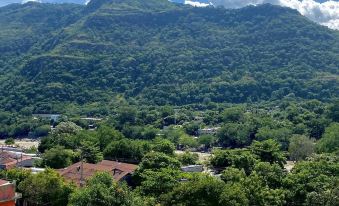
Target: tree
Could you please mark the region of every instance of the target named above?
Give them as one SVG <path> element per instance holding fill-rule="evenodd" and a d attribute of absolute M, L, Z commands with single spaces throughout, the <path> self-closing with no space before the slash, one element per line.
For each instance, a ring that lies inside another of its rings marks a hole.
<path fill-rule="evenodd" d="M 246 176 L 246 175 L 243 169 L 240 169 L 242 170 L 232 167 L 227 167 L 221 174 L 221 179 L 227 184 L 233 184 L 242 182 Z"/>
<path fill-rule="evenodd" d="M 247 195 L 242 185 L 238 183 L 234 184 L 226 184 L 220 196 L 219 205 L 239 206 L 247 206 L 249 205 L 249 201 L 247 197 Z"/>
<path fill-rule="evenodd" d="M 140 162 L 144 155 L 151 150 L 151 146 L 149 142 L 145 141 L 137 140 L 122 139 L 120 140 L 111 142 L 105 149 L 103 153 L 105 158 L 108 159 L 114 160 L 118 159 L 122 159 L 133 162 Z"/>
<path fill-rule="evenodd" d="M 263 127 L 259 129 L 257 134 L 256 135 L 256 139 L 260 141 L 271 139 L 273 139 L 280 143 L 283 150 L 287 150 L 288 148 L 289 139 L 292 137 L 292 130 L 288 128 L 284 127 L 280 128 L 275 128 Z"/>
<path fill-rule="evenodd" d="M 178 180 L 179 178 L 180 172 L 181 171 L 167 168 L 162 168 L 162 169 L 155 171 L 149 170 L 145 170 L 145 171 L 141 173 L 141 184 L 138 188 L 142 194 L 159 198 L 159 196 L 167 193 L 171 191 L 175 187 L 179 184 Z"/>
<path fill-rule="evenodd" d="M 243 169 L 246 174 L 249 175 L 252 171 L 257 160 L 256 160 L 255 156 L 248 151 L 246 150 L 236 149 L 238 150 L 215 150 L 212 157 L 210 163 L 211 161 L 212 166 L 219 168 L 229 167 L 231 166 L 239 169 Z"/>
<path fill-rule="evenodd" d="M 317 144 L 317 150 L 320 152 L 335 152 L 339 150 L 339 123 L 333 123 L 333 124 L 326 128 L 323 138 L 320 139 Z"/>
<path fill-rule="evenodd" d="M 90 163 L 95 164 L 99 162 L 103 159 L 103 155 L 99 148 L 95 143 L 88 141 L 83 141 L 81 144 L 81 154 L 82 158 L 84 158 L 86 162 Z"/>
<path fill-rule="evenodd" d="M 199 144 L 197 140 L 197 139 L 194 138 L 194 137 L 186 135 L 182 135 L 179 140 L 179 144 L 185 147 L 186 148 L 195 148 L 199 146 Z"/>
<path fill-rule="evenodd" d="M 17 185 L 18 185 L 32 175 L 31 171 L 25 169 L 19 168 L 13 168 L 15 169 L 4 170 L 0 170 L 0 179 L 6 179 L 11 181 L 15 181 Z M 17 188 L 17 191 L 21 193 L 23 192 L 19 189 L 21 188 Z"/>
<path fill-rule="evenodd" d="M 247 195 L 246 195 L 249 201 L 249 205 L 253 205 L 264 206 L 268 205 L 277 206 L 283 206 L 285 202 L 286 195 L 284 190 L 280 189 L 272 189 L 267 186 L 262 178 L 254 172 L 249 176 L 243 180 L 241 184 L 245 187 L 243 187 Z"/>
<path fill-rule="evenodd" d="M 50 169 L 48 169 L 43 172 L 29 176 L 18 185 L 19 190 L 22 191 L 23 198 L 31 204 L 38 205 L 49 205 L 54 206 L 67 205 L 69 196 L 74 190 L 74 186 L 64 182 L 63 178 L 56 172 Z"/>
<path fill-rule="evenodd" d="M 186 151 L 185 152 L 181 154 L 177 154 L 178 159 L 181 163 L 181 164 L 185 166 L 188 165 L 195 165 L 199 159 L 199 155 L 197 153 L 193 153 Z"/>
<path fill-rule="evenodd" d="M 212 135 L 201 135 L 198 139 L 199 144 L 204 145 L 206 149 L 208 149 L 212 146 L 216 139 L 216 137 Z"/>
<path fill-rule="evenodd" d="M 251 150 L 253 154 L 257 155 L 261 161 L 268 162 L 272 164 L 275 163 L 279 164 L 282 168 L 286 162 L 285 154 L 280 150 L 280 145 L 274 140 L 270 139 L 261 142 L 257 141 L 254 141 L 250 147 Z"/>
<path fill-rule="evenodd" d="M 307 120 L 307 125 L 310 129 L 310 135 L 312 138 L 319 139 L 321 138 L 325 130 L 325 129 L 329 124 L 329 120 L 322 117 L 323 118 L 314 118 L 308 121 Z"/>
<path fill-rule="evenodd" d="M 220 180 L 216 178 L 208 176 L 202 175 L 194 175 L 194 176 L 173 189 L 173 191 L 169 192 L 165 197 L 164 195 L 162 202 L 164 206 L 183 206 L 181 205 L 190 206 L 214 206 L 219 205 L 220 197 L 223 191 L 225 184 Z"/>
<path fill-rule="evenodd" d="M 99 205 L 102 206 L 134 206 L 134 198 L 132 194 L 125 185 L 120 185 L 114 182 L 112 176 L 107 173 L 97 173 L 87 182 L 86 187 L 78 189 L 71 195 L 70 200 L 69 206 L 90 206 L 88 205 L 95 206 Z"/>
<path fill-rule="evenodd" d="M 42 137 L 38 147 L 38 151 L 41 153 L 44 153 L 45 151 L 50 149 L 57 145 L 57 143 L 53 138 L 49 137 L 43 137 L 43 139 Z"/>
<path fill-rule="evenodd" d="M 210 161 L 212 166 L 215 167 L 228 167 L 232 165 L 232 152 L 229 150 L 213 150 L 213 154 L 211 159 Z"/>
<path fill-rule="evenodd" d="M 11 128 L 10 136 L 17 137 L 23 137 L 28 135 L 31 129 L 31 124 L 27 123 L 18 123 L 20 124 L 16 124 L 12 125 L 12 130 Z"/>
<path fill-rule="evenodd" d="M 246 174 L 249 175 L 252 171 L 254 168 L 254 167 L 258 160 L 256 159 L 254 155 L 249 152 L 245 150 L 246 151 L 238 150 L 240 151 L 236 151 L 232 156 L 231 163 L 232 161 L 232 166 L 239 169 L 243 169 Z"/>
<path fill-rule="evenodd" d="M 41 153 L 44 153 L 46 149 L 47 150 L 52 148 L 58 145 L 63 146 L 68 149 L 75 149 L 79 147 L 80 146 L 80 142 L 86 140 L 90 139 L 94 139 L 88 132 L 84 131 L 81 130 L 83 129 L 75 124 L 76 123 L 70 122 L 62 122 L 53 130 L 49 136 L 42 138 L 40 143 L 38 149 Z"/>
<path fill-rule="evenodd" d="M 141 136 L 142 134 L 142 139 L 149 140 L 151 140 L 155 138 L 159 132 L 160 131 L 152 126 L 147 126 L 145 127 L 144 127 Z"/>
<path fill-rule="evenodd" d="M 330 189 L 325 190 L 318 192 L 314 191 L 307 194 L 306 201 L 305 205 L 310 206 L 320 206 L 318 205 L 327 206 L 337 206 L 339 202 L 338 198 L 339 194 L 339 189 L 337 188 L 332 188 Z"/>
<path fill-rule="evenodd" d="M 34 136 L 37 137 L 43 137 L 48 135 L 51 130 L 51 129 L 50 125 L 44 125 L 40 126 L 34 129 Z"/>
<path fill-rule="evenodd" d="M 134 124 L 136 120 L 136 115 L 137 113 L 136 108 L 129 106 L 124 106 L 119 109 L 118 114 L 117 120 L 118 120 L 120 126 L 121 126 L 127 123 Z"/>
<path fill-rule="evenodd" d="M 110 127 L 106 126 L 100 126 L 98 129 L 96 134 L 97 136 L 100 148 L 101 152 L 102 151 L 113 141 L 117 141 L 122 139 L 123 138 L 124 138 L 123 134 L 116 130 Z"/>
<path fill-rule="evenodd" d="M 218 141 L 226 147 L 236 148 L 245 146 L 251 143 L 251 139 L 250 137 L 252 132 L 251 130 L 253 129 L 249 125 L 241 123 L 227 123 L 218 131 L 217 138 L 218 136 Z"/>
<path fill-rule="evenodd" d="M 185 131 L 187 134 L 196 136 L 198 135 L 198 131 L 200 127 L 200 125 L 196 123 L 188 123 L 190 124 L 186 124 L 184 127 Z"/>
<path fill-rule="evenodd" d="M 172 107 L 168 105 L 165 106 L 160 108 L 161 117 L 163 118 L 167 117 L 171 115 L 174 115 L 175 111 L 174 111 L 173 107 Z"/>
<path fill-rule="evenodd" d="M 304 160 L 312 154 L 314 153 L 315 149 L 315 142 L 307 137 L 302 135 L 294 135 L 290 140 L 289 148 L 288 150 L 290 155 L 290 159 L 296 161 Z"/>
<path fill-rule="evenodd" d="M 52 133 L 55 135 L 68 134 L 73 134 L 73 135 L 78 133 L 78 132 L 83 129 L 75 124 L 76 123 L 70 122 L 61 122 L 61 123 L 57 125 L 55 129 Z"/>
<path fill-rule="evenodd" d="M 173 155 L 174 153 L 175 148 L 174 144 L 170 141 L 165 139 L 158 138 L 154 140 L 153 145 L 153 150 L 157 152 L 161 152 L 166 154 L 169 155 Z"/>
<path fill-rule="evenodd" d="M 221 115 L 224 122 L 233 122 L 238 123 L 242 121 L 244 117 L 244 108 L 240 107 L 230 107 L 232 108 L 227 108 L 223 111 Z"/>
<path fill-rule="evenodd" d="M 281 166 L 277 164 L 271 164 L 267 162 L 260 162 L 256 164 L 254 170 L 258 176 L 260 176 L 265 183 L 267 185 L 271 188 L 275 189 L 281 187 L 283 180 L 286 175 L 286 173 L 283 168 L 279 167 Z"/>
<path fill-rule="evenodd" d="M 157 152 L 149 152 L 151 153 L 147 153 L 143 158 L 142 161 L 139 166 L 139 171 L 142 171 L 147 169 L 156 170 L 163 168 L 179 169 L 180 167 L 180 162 L 176 159 L 163 153 Z"/>
<path fill-rule="evenodd" d="M 166 139 L 168 139 L 172 142 L 176 144 L 178 144 L 180 140 L 181 137 L 185 135 L 183 131 L 172 127 L 170 127 L 170 128 L 164 131 L 164 136 L 165 134 Z"/>
<path fill-rule="evenodd" d="M 14 145 L 15 144 L 15 140 L 13 138 L 9 138 L 5 140 L 5 144 L 8 145 Z"/>
<path fill-rule="evenodd" d="M 72 159 L 74 155 L 72 151 L 64 148 L 65 147 L 60 146 L 56 146 L 51 149 L 47 150 L 42 156 L 42 163 L 45 167 L 46 166 L 56 169 L 64 168 L 72 164 Z"/>
<path fill-rule="evenodd" d="M 337 205 L 338 199 L 338 170 L 339 166 L 338 161 L 338 156 L 334 154 L 322 154 L 320 155 L 315 155 L 309 158 L 308 157 L 308 161 L 301 161 L 296 164 L 293 169 L 286 177 L 283 182 L 283 186 L 288 193 L 287 200 L 287 205 L 310 205 L 314 204 L 319 203 L 318 205 Z M 336 204 L 331 204 L 332 200 L 336 201 Z M 315 202 L 309 203 L 315 200 Z"/>
<path fill-rule="evenodd" d="M 336 100 L 333 104 L 329 106 L 328 116 L 334 121 L 337 122 L 339 122 L 339 100 Z"/>

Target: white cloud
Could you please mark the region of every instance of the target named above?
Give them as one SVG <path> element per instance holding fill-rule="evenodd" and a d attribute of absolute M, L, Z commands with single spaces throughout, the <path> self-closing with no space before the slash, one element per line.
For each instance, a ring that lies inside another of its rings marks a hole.
<path fill-rule="evenodd" d="M 29 2 L 40 2 L 41 4 L 41 0 L 22 0 L 22 4 Z"/>
<path fill-rule="evenodd" d="M 185 0 L 185 4 L 186 4 L 196 7 L 206 7 L 212 4 L 197 2 L 193 1 Z"/>
<path fill-rule="evenodd" d="M 214 5 L 221 5 L 227 8 L 239 8 L 250 5 L 256 5 L 265 3 L 269 3 L 273 4 L 292 8 L 297 10 L 303 15 L 316 22 L 329 27 L 330 28 L 339 30 L 339 2 L 337 1 L 330 0 L 323 3 L 319 3 L 313 0 L 300 0 L 302 1 L 296 0 L 211 0 Z"/>

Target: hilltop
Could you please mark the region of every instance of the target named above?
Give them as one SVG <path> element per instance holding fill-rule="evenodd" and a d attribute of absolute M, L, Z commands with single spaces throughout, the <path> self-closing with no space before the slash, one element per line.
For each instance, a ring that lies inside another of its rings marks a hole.
<path fill-rule="evenodd" d="M 338 96 L 339 36 L 337 32 L 311 22 L 294 10 L 270 5 L 264 5 L 233 10 L 218 8 L 196 8 L 185 5 L 174 4 L 164 0 L 149 0 L 145 1 L 133 0 L 93 0 L 87 6 L 68 4 L 59 5 L 30 3 L 23 5 L 11 5 L 0 9 L 0 70 L 2 74 L 0 78 L 0 104 L 2 109 L 19 111 L 28 107 L 37 112 L 63 111 L 66 105 L 111 104 L 115 96 L 123 96 L 130 102 L 137 104 L 158 105 L 173 104 L 180 105 L 213 102 L 241 103 L 280 99 L 287 95 L 303 99 L 317 99 L 325 101 Z"/>

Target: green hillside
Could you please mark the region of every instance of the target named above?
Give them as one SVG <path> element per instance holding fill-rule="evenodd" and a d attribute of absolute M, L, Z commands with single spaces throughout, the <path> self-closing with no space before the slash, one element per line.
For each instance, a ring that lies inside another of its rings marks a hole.
<path fill-rule="evenodd" d="M 96 102 L 109 103 L 118 95 L 138 104 L 157 105 L 173 104 L 180 105 L 208 102 L 242 103 L 269 100 L 277 100 L 287 95 L 303 99 L 317 99 L 325 101 L 338 97 L 339 39 L 339 33 L 313 23 L 293 10 L 270 5 L 265 5 L 234 10 L 229 10 L 218 8 L 197 8 L 169 3 L 165 0 L 94 0 L 87 6 L 65 4 L 59 5 L 34 3 L 8 6 L 0 9 L 0 108 L 10 111 L 19 111 L 27 106 L 38 112 L 62 111 L 66 104 L 84 105 Z"/>

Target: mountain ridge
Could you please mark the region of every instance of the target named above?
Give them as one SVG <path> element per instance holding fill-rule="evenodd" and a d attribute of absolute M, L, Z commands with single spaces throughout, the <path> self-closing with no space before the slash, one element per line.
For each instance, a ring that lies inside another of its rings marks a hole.
<path fill-rule="evenodd" d="M 84 16 L 84 12 L 91 7 L 58 5 L 58 9 L 68 8 L 64 11 L 53 12 L 55 5 L 43 5 L 35 4 L 18 6 L 18 8 L 41 8 L 30 14 L 41 20 L 40 26 L 48 30 L 45 37 L 17 58 L 8 64 L 7 60 L 15 53 L 20 54 L 20 50 L 8 51 L 8 59 L 5 55 L 0 58 L 0 71 L 8 71 L 7 75 L 1 75 L 0 85 L 3 109 L 8 110 L 20 110 L 30 105 L 36 112 L 59 111 L 69 104 L 86 105 L 94 102 L 105 103 L 112 101 L 112 96 L 123 95 L 129 101 L 152 105 L 200 103 L 204 101 L 240 103 L 280 98 L 292 93 L 298 98 L 315 98 L 324 100 L 338 95 L 338 56 L 338 33 L 317 25 L 291 9 L 268 5 L 232 10 L 217 8 L 195 8 L 187 6 L 163 7 L 152 9 L 139 8 L 131 12 L 130 7 L 118 7 L 110 1 L 92 10 Z M 67 14 L 61 24 L 52 26 L 53 19 L 59 19 L 58 14 Z M 42 36 L 39 29 L 36 33 L 32 32 L 29 36 Z M 7 30 L 1 29 L 0 35 L 5 36 Z M 42 17 L 36 14 L 43 11 Z M 45 15 L 50 18 L 41 18 Z M 8 44 L 14 43 L 11 39 Z"/>

